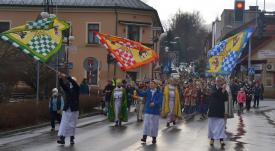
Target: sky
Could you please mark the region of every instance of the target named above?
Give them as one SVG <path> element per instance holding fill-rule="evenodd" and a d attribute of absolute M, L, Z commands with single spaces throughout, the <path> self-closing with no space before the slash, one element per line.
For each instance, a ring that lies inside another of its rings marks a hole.
<path fill-rule="evenodd" d="M 206 24 L 210 24 L 211 23 L 218 17 L 220 18 L 223 9 L 233 9 L 234 7 L 234 1 L 236 0 L 142 0 L 157 10 L 160 17 L 161 21 L 165 22 L 175 14 L 179 9 L 184 12 L 190 12 L 199 11 L 204 19 Z M 265 0 L 266 2 L 266 10 L 269 11 L 275 11 L 275 0 Z M 253 5 L 255 6 L 257 0 L 246 0 L 246 9 Z M 264 0 L 258 0 L 258 4 L 260 9 L 262 10 L 264 5 L 263 6 Z"/>

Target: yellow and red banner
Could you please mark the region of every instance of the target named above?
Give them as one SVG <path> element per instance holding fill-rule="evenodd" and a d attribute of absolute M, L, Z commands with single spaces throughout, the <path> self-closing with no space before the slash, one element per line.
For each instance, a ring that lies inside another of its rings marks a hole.
<path fill-rule="evenodd" d="M 150 63 L 156 60 L 158 57 L 155 51 L 143 45 L 139 42 L 133 41 L 125 38 L 108 35 L 96 32 L 95 34 L 100 41 L 101 44 L 104 45 L 110 54 L 118 64 L 124 72 L 125 71 L 130 70 Z"/>

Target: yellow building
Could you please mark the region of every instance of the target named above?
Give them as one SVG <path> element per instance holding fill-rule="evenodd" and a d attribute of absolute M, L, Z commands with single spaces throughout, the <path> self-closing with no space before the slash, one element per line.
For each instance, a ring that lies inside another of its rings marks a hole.
<path fill-rule="evenodd" d="M 151 7 L 139 0 L 99 0 L 80 0 L 76 1 L 66 0 L 55 0 L 50 10 L 62 20 L 67 21 L 71 26 L 69 34 L 75 36 L 74 40 L 70 43 L 69 56 L 69 62 L 73 62 L 73 67 L 70 71 L 70 74 L 74 76 L 81 82 L 83 78 L 88 78 L 90 85 L 102 88 L 106 83 L 108 79 L 112 79 L 115 74 L 117 78 L 126 78 L 126 73 L 120 70 L 118 66 L 112 64 L 108 65 L 107 62 L 107 52 L 105 48 L 100 45 L 92 32 L 97 31 L 107 34 L 115 35 L 128 38 L 132 40 L 138 41 L 152 48 L 159 48 L 158 45 L 157 38 L 163 30 L 161 24 L 157 11 Z M 28 21 L 35 20 L 38 15 L 44 10 L 44 0 L 0 0 L 0 32 L 1 32 L 13 27 L 24 24 Z M 128 72 L 133 79 L 139 80 L 152 77 L 152 64 L 147 65 L 142 67 Z M 88 62 L 93 64 L 93 69 L 88 71 L 84 68 Z"/>

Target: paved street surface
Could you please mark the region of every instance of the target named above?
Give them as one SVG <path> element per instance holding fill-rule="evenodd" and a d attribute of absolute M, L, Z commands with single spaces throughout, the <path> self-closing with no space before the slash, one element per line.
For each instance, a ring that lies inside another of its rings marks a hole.
<path fill-rule="evenodd" d="M 147 144 L 141 144 L 139 141 L 142 135 L 142 123 L 137 123 L 134 115 L 131 117 L 128 123 L 121 127 L 114 127 L 113 124 L 106 121 L 104 116 L 96 116 L 80 120 L 77 130 L 76 139 L 76 144 L 73 146 L 68 145 L 68 138 L 67 140 L 67 144 L 64 146 L 56 144 L 56 133 L 50 132 L 50 128 L 48 127 L 19 134 L 0 137 L 0 150 L 3 151 L 122 151 L 170 151 L 213 151 L 218 150 L 235 151 L 275 151 L 275 101 L 266 101 L 261 103 L 261 107 L 258 109 L 252 109 L 251 111 L 240 116 L 235 115 L 235 118 L 228 120 L 227 127 L 227 131 L 228 137 L 225 148 L 221 150 L 219 142 L 215 143 L 214 147 L 209 147 L 209 141 L 207 137 L 207 120 L 199 120 L 199 116 L 187 121 L 182 120 L 175 126 L 168 128 L 166 128 L 165 120 L 161 120 L 158 141 L 156 145 L 151 145 L 151 138 L 148 137 Z"/>

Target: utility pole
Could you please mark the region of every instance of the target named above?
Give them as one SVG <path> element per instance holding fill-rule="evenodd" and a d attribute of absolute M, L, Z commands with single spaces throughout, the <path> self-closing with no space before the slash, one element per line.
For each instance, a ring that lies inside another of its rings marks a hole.
<path fill-rule="evenodd" d="M 37 84 L 36 89 L 37 87 L 36 94 L 36 98 L 38 104 L 39 98 L 39 91 L 40 87 L 39 89 L 40 85 L 40 64 L 38 60 L 37 62 L 37 70 L 36 68 L 37 72 Z"/>
<path fill-rule="evenodd" d="M 263 11 L 265 12 L 265 0 L 264 1 L 264 7 Z"/>

